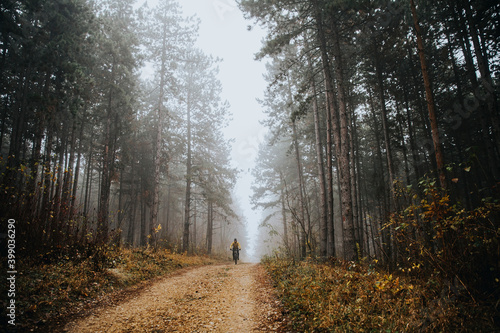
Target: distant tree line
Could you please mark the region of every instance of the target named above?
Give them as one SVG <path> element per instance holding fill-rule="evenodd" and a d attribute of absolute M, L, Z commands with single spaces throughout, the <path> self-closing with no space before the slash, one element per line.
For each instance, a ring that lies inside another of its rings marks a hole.
<path fill-rule="evenodd" d="M 250 20 L 265 27 L 268 32 L 257 58 L 269 60 L 267 75 L 268 87 L 261 104 L 267 116 L 264 124 L 269 130 L 268 140 L 261 147 L 255 170 L 254 205 L 265 209 L 266 214 L 262 224 L 270 230 L 269 240 L 280 245 L 285 253 L 297 257 L 335 257 L 348 260 L 371 258 L 393 267 L 422 267 L 415 259 L 426 256 L 429 270 L 440 265 L 444 270 L 455 262 L 457 271 L 474 261 L 483 266 L 468 269 L 475 274 L 487 276 L 490 287 L 498 276 L 498 208 L 500 172 L 500 121 L 498 91 L 500 5 L 492 1 L 457 0 L 451 1 L 389 1 L 279 0 L 271 1 L 241 0 L 240 7 Z"/>
<path fill-rule="evenodd" d="M 165 246 L 182 251 L 210 253 L 225 249 L 241 223 L 230 194 L 237 175 L 229 160 L 230 142 L 221 134 L 229 119 L 228 103 L 221 99 L 221 85 L 217 78 L 219 60 L 205 54 L 195 47 L 199 21 L 194 18 L 183 18 L 179 3 L 172 0 L 160 1 L 156 8 L 141 7 L 135 10 L 133 0 L 111 0 L 101 1 L 79 0 L 19 1 L 7 0 L 0 3 L 1 36 L 0 123 L 1 172 L 0 199 L 2 226 L 10 218 L 17 219 L 18 243 L 28 252 L 58 251 L 75 245 L 116 243 L 134 246 Z"/>

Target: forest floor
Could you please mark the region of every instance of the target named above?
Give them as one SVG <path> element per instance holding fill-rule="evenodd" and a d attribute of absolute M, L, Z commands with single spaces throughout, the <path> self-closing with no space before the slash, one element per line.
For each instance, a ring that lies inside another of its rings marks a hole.
<path fill-rule="evenodd" d="M 144 288 L 110 304 L 94 307 L 60 328 L 62 332 L 230 332 L 264 332 L 281 331 L 285 324 L 281 315 L 282 311 L 264 268 L 258 264 L 224 264 L 182 269 L 172 275 L 154 280 Z"/>

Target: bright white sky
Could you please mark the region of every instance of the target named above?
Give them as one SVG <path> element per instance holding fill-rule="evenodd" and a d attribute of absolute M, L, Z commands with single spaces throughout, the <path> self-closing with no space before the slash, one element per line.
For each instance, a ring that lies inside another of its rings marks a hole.
<path fill-rule="evenodd" d="M 221 58 L 219 78 L 223 86 L 223 94 L 222 99 L 229 102 L 233 120 L 225 131 L 225 137 L 234 139 L 232 155 L 233 166 L 242 170 L 235 188 L 237 198 L 244 213 L 249 235 L 250 247 L 248 254 L 252 255 L 256 240 L 258 225 L 261 218 L 261 212 L 252 211 L 249 197 L 251 193 L 250 187 L 252 182 L 251 172 L 257 155 L 259 142 L 264 138 L 265 130 L 258 121 L 264 118 L 256 99 L 262 97 L 266 86 L 263 76 L 265 69 L 265 64 L 254 60 L 254 55 L 259 51 L 264 33 L 259 27 L 255 27 L 250 31 L 246 28 L 253 23 L 244 19 L 234 0 L 178 0 L 183 8 L 184 16 L 196 15 L 201 21 L 199 32 L 198 45 L 206 54 Z M 148 0 L 149 7 L 154 7 L 158 0 Z"/>

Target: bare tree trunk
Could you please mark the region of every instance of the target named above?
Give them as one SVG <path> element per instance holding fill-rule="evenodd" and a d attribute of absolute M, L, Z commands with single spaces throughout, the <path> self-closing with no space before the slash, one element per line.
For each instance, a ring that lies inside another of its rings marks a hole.
<path fill-rule="evenodd" d="M 162 146 L 163 116 L 162 112 L 164 100 L 164 90 L 166 70 L 167 36 L 167 24 L 166 20 L 163 20 L 162 35 L 162 49 L 160 75 L 159 96 L 157 111 L 157 124 L 155 148 L 155 158 L 154 163 L 155 169 L 154 174 L 153 197 L 151 212 L 151 219 L 150 226 L 151 234 L 153 234 L 153 230 L 158 223 L 159 201 L 160 174 L 161 158 Z"/>
<path fill-rule="evenodd" d="M 311 86 L 313 97 L 313 110 L 315 130 L 317 164 L 320 187 L 320 221 L 319 225 L 320 231 L 320 257 L 326 257 L 327 255 L 328 223 L 328 209 L 325 174 L 324 166 L 323 145 L 321 138 L 319 110 L 318 111 L 316 84 L 313 77 L 311 80 Z"/>
<path fill-rule="evenodd" d="M 403 118 L 404 118 L 400 111 L 400 107 L 401 107 L 399 103 L 396 103 L 397 116 L 396 118 L 398 126 L 400 136 L 401 144 L 403 151 L 403 156 L 405 172 L 406 184 L 409 185 L 411 184 L 410 173 L 409 169 L 408 152 L 407 145 L 405 139 L 405 135 L 403 130 L 405 126 L 404 127 Z"/>
<path fill-rule="evenodd" d="M 109 228 L 108 222 L 109 206 L 110 193 L 111 179 L 110 180 L 112 166 L 111 155 L 112 157 L 111 146 L 111 121 L 113 113 L 112 108 L 112 95 L 113 89 L 110 87 L 108 94 L 109 94 L 108 99 L 107 113 L 105 126 L 103 148 L 102 167 L 102 171 L 99 200 L 98 217 L 98 225 L 97 234 L 99 242 L 106 242 L 108 238 Z"/>
<path fill-rule="evenodd" d="M 18 173 L 13 171 L 18 168 L 21 160 L 21 155 L 23 143 L 23 136 L 27 122 L 25 121 L 28 100 L 27 102 L 31 81 L 28 79 L 31 75 L 31 61 L 24 71 L 24 79 L 21 79 L 19 84 L 20 96 L 19 101 L 15 102 L 15 112 L 13 112 L 8 156 L 7 167 L 5 170 L 2 181 L 7 188 L 10 187 L 20 188 L 21 183 Z M 8 204 L 2 207 L 10 207 L 11 196 L 4 196 L 2 199 Z M 5 192 L 2 191 L 2 197 Z"/>
<path fill-rule="evenodd" d="M 49 115 L 48 129 L 47 131 L 45 151 L 44 172 L 45 175 L 43 179 L 43 197 L 41 201 L 41 213 L 42 221 L 45 221 L 45 231 L 44 236 L 46 241 L 48 239 L 50 232 L 50 226 L 49 222 L 51 207 L 50 195 L 51 181 L 51 167 L 53 143 L 53 124 L 52 120 Z"/>
<path fill-rule="evenodd" d="M 76 202 L 78 185 L 80 170 L 81 160 L 83 141 L 84 128 L 85 128 L 84 116 L 82 116 L 82 123 L 80 124 L 79 143 L 75 173 L 73 180 L 71 201 L 69 218 L 72 220 L 74 219 L 74 215 L 76 211 Z M 78 238 L 78 236 L 76 233 L 75 237 Z"/>
<path fill-rule="evenodd" d="M 384 220 L 389 210 L 386 192 L 386 183 L 384 180 L 384 173 L 381 171 L 384 170 L 383 160 L 381 150 L 381 144 L 380 133 L 377 121 L 375 108 L 371 92 L 369 89 L 369 102 L 372 115 L 374 129 L 374 133 L 376 145 L 376 156 L 374 159 L 374 167 L 375 173 L 374 175 L 379 205 L 379 219 Z M 380 230 L 380 228 L 376 231 L 381 233 L 381 236 L 386 247 L 386 252 L 389 256 L 386 260 L 390 260 L 391 250 L 391 243 L 390 234 L 387 229 Z M 374 222 L 372 221 L 372 227 Z"/>
<path fill-rule="evenodd" d="M 317 37 L 320 48 L 326 94 L 327 106 L 327 173 L 328 193 L 327 197 L 328 203 L 328 224 L 329 230 L 328 235 L 330 238 L 327 251 L 327 255 L 335 256 L 334 219 L 333 186 L 333 142 L 331 141 L 332 137 L 335 138 L 336 150 L 340 149 L 340 139 L 338 119 L 336 113 L 333 80 L 330 69 L 330 60 L 328 56 L 327 47 L 323 24 L 322 11 L 317 0 L 313 0 L 315 22 L 318 32 Z"/>
<path fill-rule="evenodd" d="M 171 217 L 171 199 L 170 201 L 171 195 L 171 186 L 168 186 L 167 192 L 166 209 L 166 227 L 165 225 L 166 239 L 168 243 L 170 241 Z M 168 180 L 168 175 L 166 177 Z"/>
<path fill-rule="evenodd" d="M 292 218 L 293 244 L 293 254 L 300 258 L 302 255 L 302 248 L 306 248 L 302 246 L 302 240 L 301 235 L 302 237 L 301 229 L 305 226 L 301 223 L 300 219 L 295 212 L 291 209 L 289 199 L 290 195 L 289 195 L 287 183 L 285 178 L 281 177 L 283 189 L 284 189 L 284 196 L 283 196 L 290 211 L 293 219 Z"/>
<path fill-rule="evenodd" d="M 350 147 L 351 163 L 352 190 L 353 212 L 353 221 L 356 231 L 355 235 L 357 242 L 358 257 L 362 257 L 364 245 L 363 238 L 363 223 L 361 222 L 362 218 L 361 195 L 359 188 L 359 161 L 356 152 L 360 151 L 357 136 L 356 114 L 352 108 L 349 108 L 349 121 L 351 125 L 350 138 L 351 143 Z"/>
<path fill-rule="evenodd" d="M 484 61 L 481 61 L 480 72 L 483 77 L 481 81 L 485 87 L 480 87 L 476 74 L 476 70 L 469 41 L 463 31 L 467 31 L 466 24 L 461 16 L 460 17 L 454 13 L 454 22 L 459 26 L 458 31 L 459 42 L 465 60 L 465 64 L 467 75 L 475 95 L 476 101 L 483 110 L 477 113 L 481 123 L 484 147 L 487 152 L 484 156 L 489 171 L 493 178 L 498 179 L 499 172 L 497 167 L 500 150 L 499 146 L 498 131 L 495 127 L 495 118 L 493 109 L 495 96 L 493 95 L 494 91 L 488 81 L 484 76 L 490 73 L 485 67 Z M 466 100 L 462 91 L 460 81 L 457 79 L 457 97 L 460 103 L 457 102 L 454 107 L 461 117 L 466 118 L 470 117 L 470 111 L 468 111 L 464 104 Z M 458 78 L 458 70 L 451 46 L 451 38 L 448 33 L 448 42 L 450 46 L 450 56 L 455 74 Z M 471 34 L 473 39 L 474 49 L 479 45 L 478 37 L 476 31 L 472 31 Z M 493 131 L 493 136 L 490 134 L 488 118 L 488 112 L 492 119 L 491 123 Z M 480 52 L 476 52 L 476 58 L 483 59 Z M 468 28 L 475 29 L 474 25 L 471 21 Z M 481 88 L 486 88 L 486 94 L 481 92 Z"/>
<path fill-rule="evenodd" d="M 411 110 L 410 106 L 408 93 L 407 89 L 405 85 L 403 85 L 404 96 L 404 100 L 406 112 L 406 117 L 407 121 L 408 129 L 409 142 L 412 154 L 412 161 L 414 169 L 415 175 L 415 179 L 417 182 L 420 178 L 420 171 L 418 154 L 416 141 L 415 138 L 415 132 L 413 123 L 413 119 L 411 115 Z"/>
<path fill-rule="evenodd" d="M 445 190 L 447 186 L 444 164 L 444 160 L 439 136 L 439 132 L 435 110 L 435 105 L 434 98 L 431 86 L 425 54 L 424 46 L 416 11 L 414 0 L 410 0 L 412 13 L 417 41 L 422 73 L 425 89 L 430 122 L 436 162 L 437 166 L 440 185 Z"/>
<path fill-rule="evenodd" d="M 53 225 L 51 229 L 60 233 L 61 222 L 61 216 L 60 216 L 62 201 L 62 191 L 64 180 L 63 181 L 64 161 L 64 157 L 66 152 L 67 144 L 67 121 L 68 120 L 64 119 L 62 125 L 62 133 L 59 139 L 58 149 L 59 155 L 59 159 L 57 167 L 56 188 L 55 194 L 53 199 L 54 203 L 53 209 L 54 213 Z M 57 237 L 53 239 L 57 241 Z"/>
<path fill-rule="evenodd" d="M 206 234 L 207 240 L 207 254 L 212 254 L 213 232 L 213 204 L 211 200 L 208 201 L 207 214 L 207 236 Z"/>
<path fill-rule="evenodd" d="M 186 171 L 186 180 L 185 203 L 185 207 L 183 239 L 183 247 L 182 245 L 183 252 L 187 252 L 189 248 L 189 237 L 190 215 L 191 193 L 192 162 L 191 139 L 191 110 L 190 91 L 188 87 L 187 98 L 187 148 Z"/>
<path fill-rule="evenodd" d="M 28 193 L 32 193 L 34 195 L 29 197 L 29 207 L 34 207 L 31 217 L 41 217 L 39 204 L 41 199 L 40 191 L 40 187 L 37 187 L 38 176 L 39 172 L 39 165 L 41 157 L 42 141 L 45 129 L 46 129 L 46 117 L 51 114 L 49 108 L 43 108 L 37 112 L 38 121 L 35 136 L 31 168 L 32 172 L 32 178 L 28 189 Z M 42 94 L 47 98 L 50 87 L 50 75 L 47 73 L 45 77 L 45 81 Z M 5 125 L 5 117 L 4 118 L 2 124 L 2 129 Z M 41 179 L 43 182 L 43 165 Z M 0 138 L 0 147 L 2 147 L 2 142 Z M 6 116 L 7 111 L 5 109 L 5 116 Z"/>
<path fill-rule="evenodd" d="M 130 198 L 132 207 L 130 208 L 128 222 L 127 242 L 132 246 L 134 245 L 134 241 L 136 229 L 135 223 L 137 210 L 137 205 L 138 199 L 137 201 L 138 191 L 135 182 L 135 159 L 133 156 L 131 165 L 130 184 Z M 135 152 L 131 153 L 135 155 Z"/>
<path fill-rule="evenodd" d="M 62 196 L 61 218 L 60 216 L 61 221 L 67 224 L 67 237 L 73 237 L 70 235 L 72 222 L 69 218 L 70 216 L 71 204 L 71 187 L 73 183 L 73 177 L 75 176 L 74 169 L 76 150 L 76 141 L 77 131 L 76 120 L 76 116 L 72 116 L 72 124 L 70 145 L 69 158 L 68 162 L 65 168 L 63 184 L 61 198 Z"/>
<path fill-rule="evenodd" d="M 375 66 L 378 83 L 380 104 L 381 104 L 381 112 L 382 126 L 384 137 L 385 148 L 386 150 L 387 168 L 389 176 L 389 184 L 391 204 L 390 210 L 397 209 L 394 187 L 394 183 L 395 179 L 394 174 L 394 170 L 392 154 L 391 140 L 389 134 L 386 103 L 385 98 L 385 92 L 383 76 L 382 70 L 378 53 L 376 50 L 375 59 Z"/>
<path fill-rule="evenodd" d="M 193 211 L 194 211 L 193 216 L 193 238 L 192 242 L 193 246 L 193 253 L 196 253 L 197 245 L 197 217 L 196 204 L 196 200 L 194 200 L 194 204 Z"/>
<path fill-rule="evenodd" d="M 500 154 L 500 121 L 498 113 L 498 102 L 492 78 L 486 50 L 481 45 L 479 36 L 481 28 L 477 29 L 474 23 L 474 19 L 472 15 L 471 2 L 470 0 L 463 0 L 466 2 L 464 5 L 470 33 L 473 43 L 478 67 L 481 74 L 481 80 L 487 91 L 487 95 L 486 97 L 488 118 L 490 118 L 494 140 L 496 143 L 497 154 Z M 494 177 L 498 179 L 497 167 L 494 170 Z M 484 99 L 478 95 L 478 90 L 475 90 L 476 97 L 479 99 Z M 497 159 L 498 155 L 494 154 L 493 158 Z M 484 43 L 484 38 L 482 38 L 482 39 Z"/>
<path fill-rule="evenodd" d="M 90 141 L 90 148 L 87 161 L 87 173 L 85 189 L 84 200 L 84 205 L 83 214 L 85 218 L 85 220 L 87 220 L 88 214 L 89 204 L 91 192 L 92 180 L 92 171 L 93 151 L 94 147 L 93 144 L 93 140 L 91 136 Z"/>
<path fill-rule="evenodd" d="M 342 216 L 344 235 L 344 258 L 347 260 L 357 260 L 357 250 L 354 229 L 352 205 L 351 180 L 349 153 L 349 143 L 347 111 L 345 92 L 345 87 L 342 60 L 340 46 L 340 37 L 338 33 L 338 27 L 333 26 L 333 51 L 335 59 L 335 71 L 337 84 L 339 111 L 340 136 L 336 141 L 336 148 L 340 150 L 340 154 L 337 152 L 340 177 L 340 181 Z"/>
<path fill-rule="evenodd" d="M 290 251 L 289 244 L 288 227 L 287 223 L 286 210 L 285 199 L 285 195 L 283 187 L 284 187 L 283 175 L 281 171 L 279 172 L 280 176 L 280 195 L 282 219 L 283 227 L 283 236 L 285 248 L 289 251 Z"/>
<path fill-rule="evenodd" d="M 141 177 L 141 183 L 140 187 L 141 189 L 140 194 L 141 192 L 140 199 L 140 245 L 143 246 L 147 244 L 147 234 L 148 230 L 146 220 L 146 209 L 147 205 L 146 201 L 149 199 L 143 195 L 146 191 L 146 186 L 143 174 Z"/>
<path fill-rule="evenodd" d="M 414 101 L 416 113 L 412 118 L 413 122 L 416 122 L 418 117 L 422 123 L 425 133 L 431 133 L 429 117 L 425 113 L 425 104 L 421 101 L 425 100 L 425 92 L 422 93 L 419 82 L 417 67 L 413 60 L 414 56 L 412 52 L 411 41 L 407 36 L 406 41 L 406 45 L 408 56 L 409 70 L 413 88 L 418 97 Z M 417 146 L 418 139 L 417 130 L 414 130 L 415 146 L 417 150 L 417 161 L 416 168 L 420 176 L 428 170 L 432 168 L 437 171 L 435 160 L 434 157 L 430 162 L 428 159 L 428 154 L 429 156 L 433 153 L 433 148 L 427 146 L 427 134 L 424 140 L 424 145 Z M 407 113 L 410 114 L 410 104 L 407 102 Z M 418 153 L 420 150 L 422 154 Z M 428 137 L 432 140 L 431 136 Z M 421 144 L 420 140 L 418 144 Z"/>
<path fill-rule="evenodd" d="M 302 169 L 299 151 L 296 129 L 296 125 L 294 121 L 292 123 L 293 136 L 293 140 L 295 148 L 295 155 L 297 164 L 299 180 L 299 189 L 300 211 L 300 216 L 302 228 L 301 233 L 301 257 L 305 258 L 307 254 L 307 246 L 311 251 L 308 231 L 306 226 L 305 215 L 305 202 L 303 187 L 304 189 Z"/>

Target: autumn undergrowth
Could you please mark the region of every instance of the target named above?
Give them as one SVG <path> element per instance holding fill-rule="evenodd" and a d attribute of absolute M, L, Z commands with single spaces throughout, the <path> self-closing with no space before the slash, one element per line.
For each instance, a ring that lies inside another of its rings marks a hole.
<path fill-rule="evenodd" d="M 376 260 L 363 259 L 357 262 L 336 260 L 319 262 L 311 258 L 301 261 L 277 255 L 264 259 L 263 263 L 273 280 L 289 317 L 289 329 L 295 332 L 484 332 L 500 331 L 500 201 L 494 197 L 484 198 L 477 208 L 466 210 L 460 203 L 452 201 L 448 192 L 436 187 L 435 181 L 423 180 L 420 184 L 420 193 L 409 187 L 401 191 L 401 197 L 406 198 L 405 208 L 393 214 L 384 226 L 394 238 L 394 255 L 383 264 Z"/>
<path fill-rule="evenodd" d="M 19 273 L 17 282 L 18 294 L 16 300 L 20 314 L 17 321 L 21 326 L 32 327 L 42 327 L 50 325 L 64 317 L 82 309 L 87 305 L 95 305 L 98 300 L 108 294 L 130 287 L 138 285 L 142 282 L 153 278 L 171 273 L 180 268 L 199 265 L 214 264 L 218 260 L 205 256 L 192 256 L 174 253 L 164 249 L 155 250 L 145 249 L 131 249 L 111 247 L 100 248 L 90 256 L 83 256 L 78 253 L 72 257 L 64 256 L 47 264 L 39 262 L 34 266 L 30 265 L 24 265 L 18 269 Z"/>
<path fill-rule="evenodd" d="M 367 263 L 339 262 L 318 263 L 311 260 L 298 262 L 291 259 L 276 257 L 268 257 L 262 261 L 273 280 L 288 317 L 288 330 L 295 332 L 411 332 L 417 331 L 430 332 L 493 331 L 497 329 L 491 319 L 495 311 L 490 305 L 474 302 L 465 295 L 452 294 L 449 289 L 435 281 L 426 280 L 401 274 L 390 274 Z"/>

